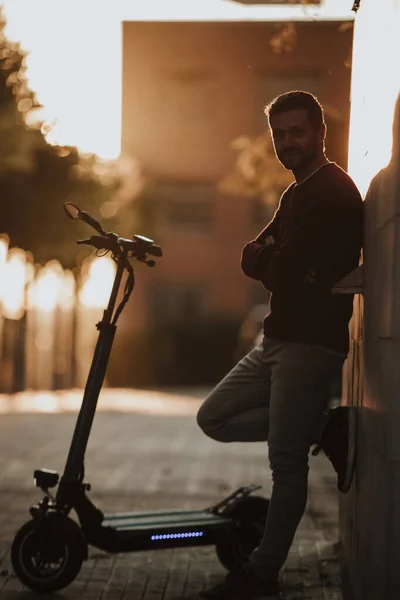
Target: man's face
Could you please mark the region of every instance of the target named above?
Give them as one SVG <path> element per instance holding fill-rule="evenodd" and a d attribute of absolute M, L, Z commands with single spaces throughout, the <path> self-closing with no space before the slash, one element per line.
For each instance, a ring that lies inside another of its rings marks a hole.
<path fill-rule="evenodd" d="M 319 153 L 323 154 L 323 143 L 325 132 L 324 126 L 319 130 L 315 130 L 309 120 L 307 111 L 304 109 L 298 109 L 280 113 L 273 116 L 270 121 L 273 142 L 276 154 L 278 159 L 286 169 L 295 171 L 304 167 L 314 159 Z"/>

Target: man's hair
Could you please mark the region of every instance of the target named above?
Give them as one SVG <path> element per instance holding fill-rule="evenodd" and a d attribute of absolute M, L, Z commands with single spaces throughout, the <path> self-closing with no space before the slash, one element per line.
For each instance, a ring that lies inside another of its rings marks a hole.
<path fill-rule="evenodd" d="M 276 114 L 294 110 L 303 109 L 307 111 L 308 117 L 311 124 L 315 130 L 319 129 L 325 124 L 324 117 L 324 112 L 322 106 L 316 97 L 312 94 L 308 92 L 299 90 L 293 90 L 276 97 L 265 107 L 264 111 L 268 119 L 270 126 L 271 124 L 271 118 Z"/>

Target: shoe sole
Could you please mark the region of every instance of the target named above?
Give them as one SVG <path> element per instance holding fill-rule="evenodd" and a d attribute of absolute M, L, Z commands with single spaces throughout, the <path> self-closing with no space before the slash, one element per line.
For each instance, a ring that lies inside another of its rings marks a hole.
<path fill-rule="evenodd" d="M 342 486 L 340 491 L 343 493 L 347 493 L 350 489 L 354 475 L 356 458 L 356 435 L 357 419 L 357 410 L 355 406 L 348 406 L 348 453 L 346 471 L 344 482 Z"/>

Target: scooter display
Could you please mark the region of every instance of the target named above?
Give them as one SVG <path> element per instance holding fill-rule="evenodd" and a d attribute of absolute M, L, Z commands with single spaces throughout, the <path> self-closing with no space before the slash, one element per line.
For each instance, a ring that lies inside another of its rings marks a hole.
<path fill-rule="evenodd" d="M 28 588 L 38 592 L 54 592 L 66 587 L 75 579 L 88 555 L 89 545 L 109 553 L 118 553 L 170 548 L 215 545 L 218 558 L 227 570 L 236 570 L 248 559 L 249 555 L 261 540 L 269 501 L 264 497 L 252 495 L 261 486 L 252 485 L 241 487 L 217 504 L 201 510 L 171 510 L 146 513 L 140 512 L 113 514 L 103 514 L 89 498 L 90 484 L 84 482 L 85 472 L 85 454 L 116 330 L 117 321 L 134 288 L 135 280 L 131 258 L 144 263 L 151 267 L 155 265 L 154 257 L 162 257 L 162 249 L 146 236 L 134 235 L 132 239 L 123 238 L 112 232 L 106 232 L 98 221 L 68 201 L 63 207 L 70 218 L 82 220 L 95 229 L 97 234 L 85 240 L 78 240 L 78 244 L 88 244 L 99 250 L 110 252 L 116 264 L 116 273 L 108 304 L 97 327 L 99 333 L 64 470 L 61 476 L 55 471 L 42 468 L 34 471 L 34 483 L 44 494 L 44 498 L 29 510 L 31 518 L 21 527 L 14 537 L 11 550 L 11 562 L 16 575 Z M 122 300 L 119 294 L 123 288 Z"/>

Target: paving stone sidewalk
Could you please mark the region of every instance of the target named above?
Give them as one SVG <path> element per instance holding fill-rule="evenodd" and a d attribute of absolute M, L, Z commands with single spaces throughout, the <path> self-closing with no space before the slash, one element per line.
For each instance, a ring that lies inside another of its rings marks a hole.
<path fill-rule="evenodd" d="M 101 412 L 96 415 L 86 459 L 86 480 L 92 484 L 91 497 L 104 512 L 170 508 L 201 508 L 213 504 L 238 487 L 250 483 L 263 484 L 262 493 L 268 497 L 271 486 L 266 444 L 220 444 L 206 438 L 195 424 L 195 405 L 183 415 L 139 414 L 135 412 Z M 40 597 L 91 600 L 168 600 L 189 595 L 219 581 L 225 573 L 217 559 L 213 548 L 178 549 L 109 556 L 91 547 L 89 558 L 74 583 L 55 596 L 32 594 L 10 572 L 9 547 L 16 529 L 28 519 L 28 507 L 39 499 L 40 493 L 33 488 L 32 473 L 34 468 L 45 467 L 62 471 L 76 416 L 70 413 L 48 414 L 0 414 L 0 569 L 9 573 L 0 575 L 0 600 L 26 600 Z M 311 459 L 309 502 L 282 575 L 284 600 L 342 600 L 338 556 L 338 507 L 335 477 L 326 458 L 322 455 Z"/>

